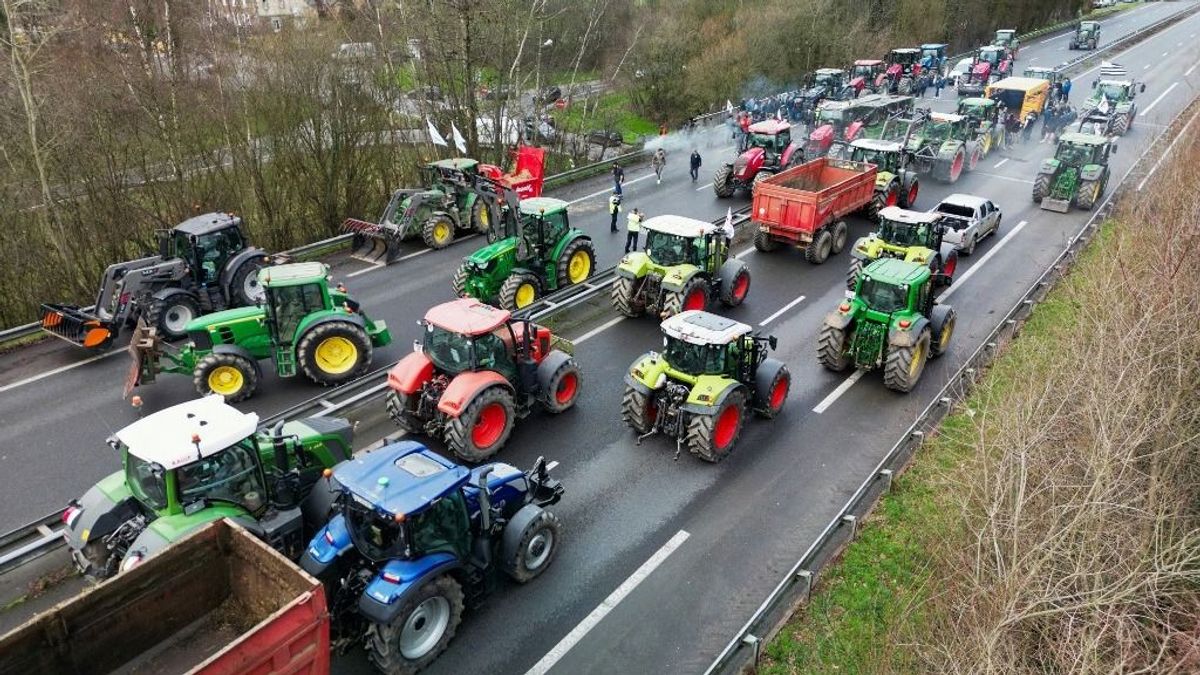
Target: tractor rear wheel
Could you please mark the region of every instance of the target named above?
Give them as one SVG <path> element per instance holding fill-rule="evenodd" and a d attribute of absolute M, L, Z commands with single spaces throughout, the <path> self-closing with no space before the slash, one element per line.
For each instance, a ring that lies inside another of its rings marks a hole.
<path fill-rule="evenodd" d="M 471 209 L 471 227 L 478 233 L 485 234 L 490 230 L 491 222 L 491 213 L 484 199 L 477 197 L 474 202 Z"/>
<path fill-rule="evenodd" d="M 732 167 L 729 165 L 722 165 L 714 174 L 713 183 L 712 183 L 715 195 L 719 198 L 727 198 L 732 197 L 735 191 L 732 178 Z"/>
<path fill-rule="evenodd" d="M 753 241 L 755 248 L 762 252 L 771 252 L 777 250 L 779 245 L 777 241 L 772 238 L 767 232 L 760 229 L 755 232 Z"/>
<path fill-rule="evenodd" d="M 1124 136 L 1129 126 L 1129 116 L 1126 114 L 1119 114 L 1114 117 L 1112 128 L 1113 135 Z"/>
<path fill-rule="evenodd" d="M 258 385 L 258 374 L 254 363 L 242 356 L 225 353 L 210 353 L 201 359 L 194 370 L 193 383 L 196 390 L 201 396 L 216 394 L 223 396 L 227 403 L 234 403 L 247 399 L 256 392 Z"/>
<path fill-rule="evenodd" d="M 414 407 L 410 396 L 398 391 L 393 390 L 388 393 L 385 402 L 385 408 L 392 419 L 401 429 L 411 433 L 419 433 L 424 430 L 424 426 L 413 410 Z"/>
<path fill-rule="evenodd" d="M 158 335 L 167 340 L 177 340 L 186 336 L 186 325 L 202 314 L 198 303 L 192 295 L 183 291 L 179 291 L 158 299 L 154 299 L 150 304 L 146 314 L 147 323 L 157 328 Z"/>
<path fill-rule="evenodd" d="M 848 241 L 848 227 L 845 221 L 838 220 L 834 225 L 832 229 L 832 235 L 831 254 L 839 254 L 845 247 Z"/>
<path fill-rule="evenodd" d="M 457 269 L 452 279 L 452 289 L 456 297 L 466 297 L 466 288 L 469 275 L 468 264 L 464 261 Z"/>
<path fill-rule="evenodd" d="M 622 398 L 621 409 L 622 420 L 632 428 L 637 434 L 645 434 L 650 432 L 654 425 L 658 414 L 658 408 L 653 399 L 652 394 L 644 393 L 627 385 Z"/>
<path fill-rule="evenodd" d="M 539 281 L 532 273 L 524 272 L 515 272 L 508 277 L 501 286 L 498 295 L 498 302 L 501 308 L 511 310 L 521 309 L 531 304 L 539 298 L 542 293 Z"/>
<path fill-rule="evenodd" d="M 449 419 L 445 433 L 446 443 L 456 456 L 467 463 L 477 463 L 485 460 L 500 450 L 511 434 L 515 420 L 515 406 L 512 394 L 502 386 L 492 386 L 477 395 L 461 415 Z"/>
<path fill-rule="evenodd" d="M 324 386 L 336 386 L 358 378 L 369 369 L 372 358 L 372 345 L 366 330 L 356 324 L 344 321 L 333 321 L 318 324 L 306 332 L 299 341 L 296 351 L 297 359 L 304 374 L 313 381 Z"/>
<path fill-rule="evenodd" d="M 635 290 L 639 284 L 639 280 L 627 277 L 618 277 L 613 285 L 611 293 L 612 304 L 619 313 L 627 317 L 637 317 L 643 314 L 645 310 L 645 299 L 637 297 Z"/>
<path fill-rule="evenodd" d="M 558 261 L 557 272 L 558 288 L 563 288 L 586 281 L 592 274 L 594 270 L 595 254 L 594 246 L 589 239 L 579 238 L 570 243 L 564 249 Z"/>
<path fill-rule="evenodd" d="M 574 406 L 578 399 L 582 383 L 582 373 L 576 361 L 572 358 L 566 360 L 557 368 L 548 381 L 546 387 L 541 393 L 542 404 L 550 413 L 561 413 Z"/>
<path fill-rule="evenodd" d="M 982 158 L 981 156 L 982 152 L 980 146 L 976 145 L 971 151 L 968 158 L 966 169 L 969 172 L 973 172 L 977 167 Z"/>
<path fill-rule="evenodd" d="M 435 250 L 445 248 L 454 241 L 456 225 L 447 214 L 434 214 L 424 222 L 422 229 L 422 237 L 426 246 Z"/>
<path fill-rule="evenodd" d="M 1041 204 L 1044 198 L 1049 194 L 1050 190 L 1052 176 L 1049 174 L 1039 173 L 1036 177 L 1032 191 L 1032 199 L 1034 203 Z"/>
<path fill-rule="evenodd" d="M 366 645 L 369 661 L 382 672 L 392 674 L 414 674 L 436 659 L 452 639 L 461 620 L 464 607 L 464 596 L 460 584 L 446 573 L 426 582 L 415 592 L 408 596 L 395 618 L 388 624 L 371 623 L 367 628 Z"/>
<path fill-rule="evenodd" d="M 966 162 L 966 155 L 964 149 L 960 147 L 955 153 L 950 164 L 947 177 L 947 182 L 953 184 L 957 182 L 962 175 Z"/>
<path fill-rule="evenodd" d="M 667 293 L 663 305 L 661 318 L 666 318 L 688 310 L 705 310 L 708 303 L 709 285 L 708 280 L 696 274 L 678 291 Z"/>
<path fill-rule="evenodd" d="M 851 257 L 850 263 L 847 271 L 846 280 L 847 289 L 853 291 L 856 287 L 858 278 L 865 264 L 864 259 L 856 257 Z"/>
<path fill-rule="evenodd" d="M 933 308 L 930 318 L 930 323 L 932 327 L 930 349 L 930 356 L 935 358 L 946 352 L 950 344 L 956 323 L 956 314 L 950 305 L 937 304 Z"/>
<path fill-rule="evenodd" d="M 1102 194 L 1102 185 L 1101 181 L 1095 180 L 1081 180 L 1079 183 L 1076 201 L 1077 205 L 1082 209 L 1091 211 L 1099 201 Z"/>
<path fill-rule="evenodd" d="M 813 240 L 805 250 L 805 257 L 808 262 L 812 264 L 823 264 L 828 258 L 832 249 L 833 241 L 833 237 L 828 228 L 823 228 L 816 233 Z"/>
<path fill-rule="evenodd" d="M 914 345 L 907 347 L 889 346 L 884 371 L 884 383 L 886 387 L 899 392 L 906 393 L 915 387 L 920 378 L 926 364 L 930 349 L 931 333 L 927 327 L 918 337 Z"/>
<path fill-rule="evenodd" d="M 546 510 L 539 510 L 538 515 L 524 526 L 519 540 L 510 558 L 502 561 L 503 568 L 509 576 L 519 583 L 527 583 L 540 575 L 552 562 L 557 553 L 563 534 L 563 525 L 556 515 Z"/>
<path fill-rule="evenodd" d="M 265 291 L 259 283 L 258 278 L 258 273 L 264 266 L 260 259 L 250 259 L 242 263 L 232 275 L 230 285 L 230 304 L 238 306 L 253 306 L 265 297 Z"/>
<path fill-rule="evenodd" d="M 902 208 L 909 209 L 914 208 L 919 192 L 919 180 L 914 174 L 908 182 L 903 185 L 903 188 L 899 196 L 899 204 Z"/>
<path fill-rule="evenodd" d="M 686 434 L 689 450 L 705 461 L 716 463 L 728 457 L 731 453 L 744 423 L 745 413 L 745 392 L 738 390 L 730 393 L 713 414 L 693 414 L 688 423 Z"/>
<path fill-rule="evenodd" d="M 851 333 L 851 329 L 836 328 L 824 323 L 818 337 L 818 344 L 817 353 L 819 362 L 827 369 L 834 372 L 843 372 L 850 364 L 848 349 Z"/>

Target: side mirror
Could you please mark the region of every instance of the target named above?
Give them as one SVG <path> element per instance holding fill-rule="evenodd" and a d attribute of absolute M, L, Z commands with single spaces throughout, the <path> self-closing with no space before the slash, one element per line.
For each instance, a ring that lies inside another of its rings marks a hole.
<path fill-rule="evenodd" d="M 768 343 L 771 349 L 775 350 L 777 346 L 777 338 L 773 335 L 768 337 Z"/>
<path fill-rule="evenodd" d="M 1114 143 L 1111 145 L 1110 152 L 1112 154 L 1116 154 L 1117 152 L 1117 145 L 1118 144 Z"/>
<path fill-rule="evenodd" d="M 1139 91 L 1143 93 L 1144 93 L 1146 87 L 1145 83 L 1142 83 L 1141 82 Z"/>

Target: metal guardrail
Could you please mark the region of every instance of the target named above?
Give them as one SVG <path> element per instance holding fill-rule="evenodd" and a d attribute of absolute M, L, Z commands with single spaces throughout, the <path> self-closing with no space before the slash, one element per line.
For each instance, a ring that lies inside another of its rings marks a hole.
<path fill-rule="evenodd" d="M 888 492 L 896 475 L 903 472 L 927 435 L 936 430 L 955 405 L 965 400 L 986 368 L 1019 333 L 1035 308 L 1070 268 L 1081 251 L 1092 239 L 1118 197 L 1130 183 L 1129 177 L 1169 135 L 1164 132 L 1147 147 L 1122 178 L 1116 189 L 1068 242 L 1064 249 L 1005 315 L 984 341 L 959 368 L 886 455 L 872 470 L 831 520 L 707 669 L 704 675 L 719 675 L 745 672 L 758 662 L 763 642 L 772 636 L 797 606 L 808 601 L 821 569 L 838 555 L 857 535 L 860 521 L 869 515 L 883 495 Z M 1168 130 L 1176 127 L 1186 113 L 1193 109 L 1197 98 L 1167 125 Z"/>
<path fill-rule="evenodd" d="M 313 416 L 320 417 L 340 414 L 374 402 L 385 395 L 390 364 L 373 371 L 352 382 L 335 388 L 260 420 L 260 430 L 266 430 L 281 421 L 290 421 Z M 0 576 L 22 565 L 66 545 L 62 536 L 63 528 L 59 513 L 53 513 L 0 536 Z M 616 266 L 612 266 L 598 272 L 584 282 L 550 294 L 515 312 L 514 316 L 534 320 L 569 311 L 606 290 L 614 282 Z M 736 229 L 749 221 L 750 206 L 733 212 L 733 224 Z M 723 223 L 725 216 L 712 222 Z"/>

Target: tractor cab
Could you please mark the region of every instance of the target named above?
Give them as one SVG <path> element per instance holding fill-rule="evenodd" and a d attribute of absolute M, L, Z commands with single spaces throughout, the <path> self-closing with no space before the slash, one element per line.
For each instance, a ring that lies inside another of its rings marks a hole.
<path fill-rule="evenodd" d="M 1017 31 L 1014 29 L 997 29 L 992 44 L 1005 47 L 1013 51 L 1019 44 L 1017 37 Z"/>
<path fill-rule="evenodd" d="M 1095 107 L 1105 100 L 1111 105 L 1128 101 L 1134 98 L 1138 90 L 1133 81 L 1129 80 L 1097 80 L 1094 85 L 1086 106 Z M 1141 84 L 1141 90 L 1144 91 L 1145 85 Z"/>
<path fill-rule="evenodd" d="M 260 281 L 265 291 L 265 308 L 268 328 L 272 339 L 278 349 L 290 351 L 301 323 L 309 315 L 317 312 L 333 310 L 334 304 L 328 284 L 328 267 L 318 261 L 270 267 L 260 272 Z"/>
<path fill-rule="evenodd" d="M 689 310 L 668 318 L 660 324 L 664 337 L 664 356 L 672 371 L 693 377 L 706 376 L 722 376 L 741 381 L 752 381 L 756 366 L 768 356 L 768 347 L 774 348 L 775 338 L 757 337 L 750 326 L 718 315 L 698 310 Z"/>
<path fill-rule="evenodd" d="M 523 319 L 513 319 L 509 311 L 495 308 L 469 297 L 436 306 L 429 310 L 421 323 L 424 332 L 422 340 L 414 342 L 414 349 L 427 357 L 437 370 L 452 377 L 465 372 L 495 371 L 511 382 L 535 383 L 537 365 L 550 350 L 551 335 L 550 330 Z"/>
<path fill-rule="evenodd" d="M 899 66 L 902 72 L 909 72 L 914 65 L 919 65 L 921 59 L 923 55 L 922 50 L 915 48 L 898 48 L 890 51 L 887 56 L 886 61 L 889 66 L 888 71 L 891 72 L 895 66 Z"/>
<path fill-rule="evenodd" d="M 922 135 L 929 141 L 939 143 L 950 140 L 965 140 L 970 134 L 968 129 L 969 119 L 963 115 L 934 112 L 930 114 L 928 122 L 922 130 Z"/>
<path fill-rule="evenodd" d="M 1088 165 L 1104 165 L 1108 163 L 1108 157 L 1114 149 L 1113 144 L 1105 137 L 1100 137 L 1089 134 L 1067 133 L 1061 136 L 1054 157 L 1061 165 L 1074 168 L 1081 168 Z"/>
<path fill-rule="evenodd" d="M 1031 66 L 1024 69 L 1022 76 L 1031 79 L 1040 79 L 1045 80 L 1052 85 L 1062 82 L 1065 78 L 1062 72 L 1055 68 L 1047 67 Z"/>
<path fill-rule="evenodd" d="M 566 201 L 547 197 L 539 197 L 520 201 L 518 209 L 519 219 L 503 219 L 505 225 L 488 231 L 489 242 L 494 242 L 504 239 L 517 238 L 517 261 L 524 261 L 534 259 L 540 260 L 548 257 L 551 248 L 560 241 L 570 228 Z"/>
<path fill-rule="evenodd" d="M 921 58 L 920 62 L 923 69 L 935 71 L 940 71 L 946 60 L 946 50 L 949 45 L 937 43 L 922 44 L 920 48 L 921 54 Z"/>
<path fill-rule="evenodd" d="M 876 165 L 880 172 L 899 173 L 902 168 L 904 150 L 902 145 L 896 141 L 872 139 L 860 139 L 851 143 L 850 161 L 870 163 Z"/>
<path fill-rule="evenodd" d="M 879 217 L 880 221 L 877 231 L 878 238 L 897 248 L 921 247 L 935 251 L 940 251 L 944 229 L 941 214 L 935 213 L 911 211 L 892 206 L 880 210 Z"/>
<path fill-rule="evenodd" d="M 680 216 L 664 215 L 647 219 L 642 225 L 646 232 L 645 253 L 654 264 L 664 268 L 682 265 L 692 265 L 711 272 L 715 271 L 725 259 L 728 252 L 729 238 L 719 225 Z"/>
<path fill-rule="evenodd" d="M 1092 43 L 1100 37 L 1101 25 L 1098 21 L 1082 21 L 1077 25 L 1073 41 L 1073 46 Z"/>
<path fill-rule="evenodd" d="M 870 59 L 872 60 L 855 60 L 850 72 L 851 86 L 860 91 L 865 88 L 876 89 L 885 73 L 886 65 L 882 60 Z"/>
<path fill-rule="evenodd" d="M 185 262 L 194 283 L 199 289 L 214 287 L 221 281 L 221 275 L 230 260 L 238 253 L 247 248 L 248 242 L 241 229 L 242 221 L 240 217 L 229 214 L 218 214 L 214 213 L 190 218 L 171 229 L 158 231 L 160 257 L 177 258 Z M 255 289 L 260 296 L 261 289 Z"/>
<path fill-rule="evenodd" d="M 839 69 L 827 68 L 816 69 L 813 78 L 813 86 L 822 88 L 826 92 L 825 97 L 838 97 L 848 82 L 845 71 Z"/>
<path fill-rule="evenodd" d="M 997 101 L 989 98 L 973 97 L 960 100 L 957 107 L 957 114 L 972 118 L 979 122 L 985 122 L 997 123 L 1000 107 Z"/>
<path fill-rule="evenodd" d="M 909 315 L 910 322 L 918 316 L 928 316 L 932 309 L 934 297 L 930 282 L 933 275 L 927 266 L 890 258 L 883 258 L 870 263 L 860 275 L 854 291 L 854 297 L 841 304 L 839 311 L 847 313 L 857 309 L 865 314 L 864 318 L 873 323 L 888 325 L 893 318 L 904 320 L 899 315 Z M 877 350 L 865 350 L 870 354 Z"/>
<path fill-rule="evenodd" d="M 749 149 L 760 148 L 766 154 L 767 164 L 776 164 L 791 142 L 790 133 L 791 125 L 787 122 L 776 120 L 766 120 L 754 124 L 749 127 L 749 134 L 748 145 Z"/>
<path fill-rule="evenodd" d="M 990 45 L 979 48 L 976 57 L 977 62 L 985 62 L 989 64 L 993 70 L 1001 73 L 1005 72 L 1009 57 L 1008 50 L 1004 47 L 996 45 Z"/>

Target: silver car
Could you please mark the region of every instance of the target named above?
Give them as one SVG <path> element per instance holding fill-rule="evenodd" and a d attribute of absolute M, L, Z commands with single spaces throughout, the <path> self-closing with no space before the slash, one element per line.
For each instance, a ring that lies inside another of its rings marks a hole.
<path fill-rule="evenodd" d="M 943 238 L 944 242 L 952 244 L 964 255 L 972 255 L 980 239 L 998 232 L 1002 217 L 1001 210 L 990 200 L 976 196 L 956 193 L 947 197 L 929 212 L 943 214 L 946 227 Z"/>

